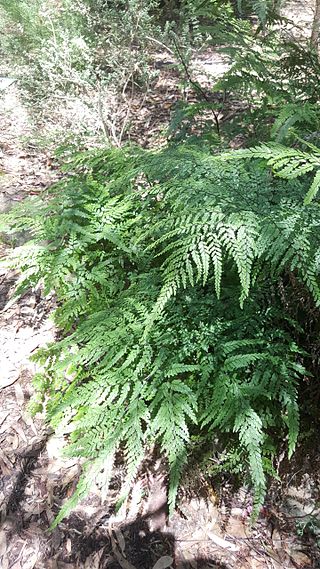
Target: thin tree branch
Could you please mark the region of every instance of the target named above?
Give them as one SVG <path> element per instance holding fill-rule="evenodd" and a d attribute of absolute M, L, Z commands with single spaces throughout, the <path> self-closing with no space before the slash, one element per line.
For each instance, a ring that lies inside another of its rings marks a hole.
<path fill-rule="evenodd" d="M 178 55 L 187 77 L 189 82 L 194 88 L 206 101 L 206 102 L 211 103 L 208 96 L 202 88 L 197 82 L 193 80 L 187 65 L 185 61 L 178 45 L 174 37 L 173 36 L 173 41 Z M 214 109 L 210 107 L 211 112 L 214 118 L 215 126 L 216 124 L 217 133 L 220 137 L 220 127 L 218 115 Z"/>

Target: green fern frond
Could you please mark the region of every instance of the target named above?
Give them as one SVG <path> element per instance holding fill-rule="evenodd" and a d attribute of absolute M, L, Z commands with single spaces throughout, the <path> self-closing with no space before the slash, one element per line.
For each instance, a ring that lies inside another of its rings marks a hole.
<path fill-rule="evenodd" d="M 249 466 L 253 482 L 255 494 L 254 497 L 254 502 L 253 517 L 257 516 L 265 498 L 266 482 L 263 469 L 262 452 L 263 436 L 261 419 L 253 409 L 248 408 L 238 415 L 235 421 L 234 427 L 234 431 L 238 433 L 240 442 L 245 448 L 248 455 Z"/>
<path fill-rule="evenodd" d="M 287 179 L 291 179 L 305 174 L 315 169 L 320 167 L 320 155 L 305 152 L 295 148 L 289 148 L 276 143 L 269 143 L 245 150 L 241 150 L 231 153 L 226 153 L 221 159 L 229 160 L 257 158 L 265 159 L 276 175 Z"/>
<path fill-rule="evenodd" d="M 320 184 L 320 171 L 319 169 L 316 173 L 312 183 L 304 199 L 304 204 L 307 205 L 311 203 L 316 196 L 319 190 Z"/>
<path fill-rule="evenodd" d="M 47 417 L 53 427 L 69 433 L 68 455 L 84 457 L 87 464 L 75 498 L 65 505 L 57 521 L 61 520 L 98 479 L 107 488 L 112 457 L 121 455 L 127 467 L 121 497 L 127 494 L 148 448 L 157 442 L 168 462 L 170 511 L 174 508 L 180 476 L 187 463 L 193 435 L 206 442 L 220 433 L 241 458 L 238 468 L 253 481 L 257 511 L 266 487 L 264 468 L 265 443 L 274 433 L 282 439 L 287 436 L 290 455 L 296 446 L 299 423 L 296 381 L 306 372 L 289 330 L 295 330 L 294 319 L 284 310 L 278 282 L 291 274 L 311 291 L 313 297 L 320 305 L 318 207 L 315 199 L 306 207 L 303 203 L 307 185 L 284 169 L 301 172 L 307 163 L 318 170 L 316 150 L 304 151 L 275 144 L 246 150 L 231 156 L 213 157 L 209 149 L 185 145 L 171 146 L 160 151 L 110 150 L 80 157 L 76 176 L 70 176 L 56 188 L 47 204 L 25 206 L 22 217 L 12 215 L 11 223 L 33 228 L 33 241 L 15 253 L 26 286 L 44 280 L 45 291 L 55 290 L 59 302 L 55 318 L 62 331 L 62 339 L 37 354 L 44 369 L 38 384 L 40 403 L 46 402 Z M 270 160 L 270 165 L 290 178 L 274 176 L 253 161 L 242 161 L 240 157 Z"/>
<path fill-rule="evenodd" d="M 255 13 L 258 17 L 260 22 L 263 24 L 265 24 L 267 17 L 268 10 L 269 6 L 268 4 L 269 4 L 268 0 L 255 0 L 251 3 L 253 4 L 253 9 Z"/>
<path fill-rule="evenodd" d="M 319 123 L 320 115 L 320 110 L 317 104 L 307 103 L 302 104 L 300 103 L 291 103 L 287 104 L 281 108 L 272 127 L 271 133 L 272 137 L 280 144 L 287 137 L 289 130 L 294 126 L 298 127 L 300 124 L 304 129 L 309 128 L 316 131 Z"/>
<path fill-rule="evenodd" d="M 187 457 L 186 452 L 186 444 L 189 440 L 189 430 L 187 424 L 187 420 L 197 423 L 196 411 L 197 407 L 197 401 L 195 395 L 187 385 L 178 380 L 174 380 L 169 383 L 162 384 L 151 405 L 151 411 L 154 415 L 152 429 L 156 437 L 161 439 L 161 448 L 167 457 L 170 468 L 170 477 L 168 497 L 168 502 L 171 514 L 174 509 L 180 476 Z"/>

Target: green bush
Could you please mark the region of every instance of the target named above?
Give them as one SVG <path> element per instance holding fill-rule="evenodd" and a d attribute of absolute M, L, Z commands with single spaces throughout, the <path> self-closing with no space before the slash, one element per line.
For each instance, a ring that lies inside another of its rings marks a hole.
<path fill-rule="evenodd" d="M 237 24 L 230 31 L 228 37 L 230 45 L 223 50 L 230 55 L 232 62 L 231 68 L 222 78 L 217 87 L 233 92 L 239 92 L 252 102 L 258 102 L 263 97 L 267 98 L 269 103 L 277 104 L 287 102 L 295 103 L 300 102 L 317 103 L 319 98 L 319 81 L 320 65 L 318 59 L 312 50 L 306 45 L 285 40 L 279 31 L 272 31 L 263 36 L 254 36 L 251 30 Z"/>
<path fill-rule="evenodd" d="M 306 372 L 303 365 L 304 354 L 297 342 L 299 326 L 285 309 L 280 284 L 285 279 L 290 292 L 290 273 L 296 276 L 318 305 L 320 301 L 318 280 L 319 264 L 318 202 L 302 205 L 309 183 L 273 177 L 263 161 L 230 161 L 214 155 L 202 144 L 190 146 L 183 144 L 152 152 L 133 149 L 98 151 L 76 156 L 67 176 L 42 199 L 28 201 L 10 216 L 12 231 L 26 228 L 33 233 L 32 242 L 14 251 L 23 274 L 19 292 L 42 281 L 46 292 L 55 291 L 58 303 L 55 318 L 63 339 L 38 352 L 37 359 L 44 367 L 44 373 L 36 377 L 38 392 L 35 411 L 45 403 L 48 419 L 55 428 L 71 433 L 68 453 L 88 460 L 76 493 L 60 512 L 57 523 L 88 490 L 94 479 L 107 486 L 113 461 L 121 450 L 128 471 L 122 494 L 127 493 L 148 448 L 156 442 L 169 463 L 169 504 L 174 507 L 179 480 L 194 443 L 207 445 L 218 436 L 225 442 L 225 457 L 236 456 L 243 475 L 250 478 L 254 489 L 255 515 L 263 501 L 266 488 L 266 476 L 279 442 L 287 441 L 289 457 L 295 449 L 299 430 L 299 385 Z"/>
<path fill-rule="evenodd" d="M 280 7 L 284 4 L 284 0 L 235 0 L 234 3 L 236 6 L 237 11 L 240 16 L 247 16 L 256 15 L 260 23 L 263 27 L 267 23 L 271 23 L 275 20 L 279 18 Z"/>
<path fill-rule="evenodd" d="M 145 50 L 149 42 L 147 36 L 155 31 L 154 14 L 157 4 L 155 0 L 119 0 L 109 3 L 86 0 L 63 0 L 58 3 L 51 0 L 30 2 L 23 0 L 0 0 L 0 24 L 3 28 L 2 50 L 19 73 L 22 85 L 28 89 L 34 98 L 49 97 L 56 92 L 76 94 L 100 82 L 106 85 L 117 86 L 120 92 L 132 81 L 140 83 L 146 80 L 148 55 Z"/>
<path fill-rule="evenodd" d="M 256 34 L 246 22 L 233 21 L 220 24 L 219 40 L 225 39 L 226 46 L 219 50 L 230 58 L 230 68 L 213 87 L 214 92 L 223 92 L 228 107 L 232 110 L 234 101 L 242 101 L 230 121 L 223 125 L 224 134 L 232 138 L 239 133 L 250 144 L 273 139 L 291 144 L 293 140 L 292 132 L 294 128 L 302 138 L 311 138 L 316 144 L 319 137 L 319 82 L 320 70 L 319 61 L 316 55 L 307 44 L 287 40 L 285 34 L 285 29 L 272 29 L 262 35 Z M 216 26 L 210 32 L 210 25 L 207 32 L 211 34 L 212 41 L 216 42 Z"/>

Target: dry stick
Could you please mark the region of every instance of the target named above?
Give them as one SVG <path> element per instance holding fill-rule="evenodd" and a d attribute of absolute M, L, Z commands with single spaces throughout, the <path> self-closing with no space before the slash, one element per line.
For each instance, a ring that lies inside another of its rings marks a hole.
<path fill-rule="evenodd" d="M 211 103 L 207 95 L 200 85 L 196 82 L 193 80 L 186 63 L 184 60 L 175 38 L 173 38 L 173 40 L 176 50 L 181 62 L 187 77 L 190 83 L 195 89 L 195 90 L 199 92 L 206 101 L 206 102 Z M 210 108 L 211 112 L 212 112 L 217 130 L 217 133 L 220 137 L 220 127 L 219 122 L 218 115 L 213 108 Z"/>
<path fill-rule="evenodd" d="M 131 97 L 128 106 L 126 115 L 123 121 L 122 127 L 119 136 L 119 143 L 121 146 L 123 136 L 126 128 L 131 111 L 133 101 L 134 89 L 134 77 L 132 72 L 130 76 L 127 80 L 122 93 L 123 98 L 124 98 L 126 89 L 131 78 Z"/>
<path fill-rule="evenodd" d="M 315 9 L 313 21 L 312 26 L 312 31 L 310 41 L 311 47 L 315 49 L 316 51 L 318 48 L 319 42 L 320 20 L 320 0 L 316 0 L 315 5 Z"/>
<path fill-rule="evenodd" d="M 101 97 L 101 91 L 99 86 L 98 110 L 98 114 L 100 118 L 101 123 L 103 132 L 105 137 L 108 142 L 109 138 L 106 121 L 104 115 L 103 111 L 103 107 Z"/>
<path fill-rule="evenodd" d="M 175 54 L 173 50 L 172 50 L 166 45 L 160 41 L 150 36 L 145 36 L 147 40 L 148 40 L 157 44 L 167 50 L 170 54 L 174 56 Z"/>

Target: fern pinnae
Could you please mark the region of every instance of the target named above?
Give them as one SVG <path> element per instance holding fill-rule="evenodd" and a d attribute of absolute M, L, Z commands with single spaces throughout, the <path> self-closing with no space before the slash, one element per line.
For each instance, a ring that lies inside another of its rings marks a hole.
<path fill-rule="evenodd" d="M 120 494 L 120 501 L 128 494 L 133 481 L 137 473 L 139 467 L 145 455 L 144 447 L 145 437 L 145 433 L 142 424 L 143 420 L 146 424 L 149 420 L 149 412 L 147 406 L 141 397 L 140 386 L 138 388 L 132 395 L 130 403 L 126 411 L 125 423 L 123 429 L 123 437 L 125 441 L 125 445 L 124 450 L 127 468 L 125 479 Z"/>
<path fill-rule="evenodd" d="M 317 194 L 319 190 L 320 184 L 320 168 L 316 173 L 312 183 L 304 199 L 304 205 L 308 205 L 313 201 Z"/>
<path fill-rule="evenodd" d="M 168 500 L 170 512 L 172 513 L 175 506 L 176 495 L 181 472 L 186 460 L 186 444 L 189 440 L 189 434 L 186 420 L 196 422 L 196 417 L 195 412 L 197 403 L 194 395 L 190 389 L 185 384 L 178 380 L 173 380 L 169 383 L 163 383 L 151 405 L 151 413 L 155 412 L 152 429 L 161 442 L 161 447 L 168 459 L 171 473 L 170 476 Z M 186 395 L 188 395 L 189 403 L 187 400 Z"/>
<path fill-rule="evenodd" d="M 262 455 L 261 451 L 263 440 L 262 427 L 262 423 L 260 418 L 252 408 L 247 408 L 242 413 L 237 416 L 234 426 L 234 431 L 239 433 L 239 438 L 241 443 L 247 452 L 250 470 L 253 481 L 254 489 L 255 493 L 254 498 L 253 518 L 257 516 L 262 505 L 265 496 L 266 484 L 265 478 L 263 470 Z"/>
<path fill-rule="evenodd" d="M 285 179 L 293 179 L 304 175 L 316 169 L 316 173 L 313 181 L 304 199 L 304 204 L 307 205 L 313 200 L 319 190 L 320 182 L 319 168 L 320 166 L 319 150 L 315 145 L 307 144 L 311 149 L 313 153 L 308 153 L 297 149 L 289 148 L 273 143 L 269 143 L 268 145 L 264 144 L 258 147 L 251 149 L 238 151 L 232 154 L 228 153 L 221 157 L 223 160 L 253 158 L 266 158 L 267 164 L 271 166 L 276 175 Z M 298 140 L 305 142 L 301 139 Z"/>
<path fill-rule="evenodd" d="M 220 298 L 221 287 L 222 271 L 222 250 L 220 242 L 216 234 L 208 234 L 208 249 L 212 264 L 213 264 L 214 274 L 214 278 L 215 292 L 218 299 Z"/>

